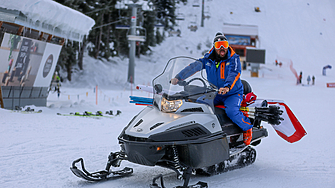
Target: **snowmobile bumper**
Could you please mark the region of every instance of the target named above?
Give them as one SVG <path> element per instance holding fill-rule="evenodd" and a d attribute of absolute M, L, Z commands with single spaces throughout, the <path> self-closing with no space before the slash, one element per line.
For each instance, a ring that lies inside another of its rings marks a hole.
<path fill-rule="evenodd" d="M 150 166 L 154 166 L 171 151 L 171 146 L 176 146 L 179 156 L 179 160 L 184 164 L 190 167 L 195 168 L 200 168 L 212 165 L 223 161 L 229 158 L 229 145 L 225 134 L 221 132 L 216 134 L 209 136 L 193 140 L 176 141 L 164 142 L 156 142 L 145 139 L 141 139 L 132 137 L 128 135 L 123 134 L 118 137 L 119 141 L 121 145 L 122 149 L 127 155 L 127 160 L 135 163 Z"/>

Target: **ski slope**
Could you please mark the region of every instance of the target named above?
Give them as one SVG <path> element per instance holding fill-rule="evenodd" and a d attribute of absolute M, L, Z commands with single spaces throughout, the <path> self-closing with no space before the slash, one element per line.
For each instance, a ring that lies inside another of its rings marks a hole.
<path fill-rule="evenodd" d="M 257 188 L 264 187 L 319 187 L 330 188 L 335 187 L 335 152 L 331 149 L 334 142 L 335 127 L 333 120 L 334 88 L 326 88 L 326 83 L 335 81 L 335 70 L 327 69 L 327 76 L 322 76 L 322 67 L 327 64 L 334 66 L 331 57 L 335 36 L 331 35 L 335 26 L 334 13 L 335 3 L 330 0 L 319 2 L 315 0 L 305 0 L 272 2 L 264 0 L 251 0 L 229 1 L 214 0 L 205 2 L 211 9 L 211 19 L 205 21 L 205 27 L 191 33 L 187 28 L 187 22 L 192 20 L 195 10 L 190 4 L 180 7 L 187 17 L 185 24 L 181 24 L 182 37 L 169 37 L 162 44 L 155 47 L 151 56 L 136 58 L 135 75 L 135 85 L 126 84 L 128 65 L 128 59 L 112 58 L 113 63 L 99 61 L 86 56 L 84 60 L 84 71 L 74 73 L 73 83 L 63 83 L 59 99 L 56 93 L 50 92 L 48 99 L 47 107 L 30 107 L 43 112 L 29 114 L 0 109 L 0 170 L 0 187 L 71 187 L 100 188 L 114 187 L 137 188 L 148 187 L 154 175 L 163 174 L 166 187 L 172 187 L 182 184 L 173 171 L 157 167 L 147 167 L 124 161 L 121 165 L 135 168 L 132 176 L 104 182 L 94 183 L 84 181 L 73 175 L 69 168 L 73 160 L 83 156 L 87 170 L 92 171 L 104 169 L 109 152 L 119 150 L 117 138 L 119 134 L 132 118 L 145 107 L 129 104 L 129 95 L 149 97 L 150 94 L 132 89 L 136 84 L 149 85 L 153 77 L 161 73 L 167 60 L 172 57 L 180 55 L 195 57 L 201 57 L 203 51 L 207 49 L 206 44 L 211 43 L 214 34 L 221 30 L 222 22 L 255 25 L 259 26 L 260 48 L 267 49 L 266 64 L 261 66 L 258 78 L 250 77 L 249 69 L 242 72 L 242 78 L 248 81 L 259 99 L 283 99 L 292 110 L 306 130 L 308 135 L 297 143 L 291 144 L 285 141 L 277 135 L 270 125 L 264 124 L 270 134 L 257 148 L 257 158 L 254 164 L 243 168 L 210 177 L 196 176 L 191 177 L 190 185 L 201 181 L 207 182 L 211 188 L 226 187 L 230 188 L 241 187 Z M 103 112 L 109 110 L 122 110 L 121 116 L 97 119 L 82 117 L 69 117 L 55 115 L 59 113 L 81 112 L 88 111 L 95 112 L 99 110 Z M 286 60 L 291 60 L 297 72 L 303 71 L 303 86 L 297 85 L 295 78 L 286 62 L 280 67 L 273 64 L 277 57 Z M 313 75 L 317 78 L 315 85 L 307 85 L 307 75 Z M 260 7 L 261 13 L 253 12 L 256 6 Z M 200 8 L 197 22 L 200 26 Z M 98 93 L 93 92 L 98 84 Z M 201 49 L 196 48 L 200 42 Z"/>

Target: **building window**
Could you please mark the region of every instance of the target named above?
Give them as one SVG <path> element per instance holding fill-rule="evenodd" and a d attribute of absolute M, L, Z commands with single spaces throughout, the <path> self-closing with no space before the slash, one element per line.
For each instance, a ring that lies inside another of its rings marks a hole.
<path fill-rule="evenodd" d="M 251 46 L 256 46 L 256 43 L 254 38 L 252 38 L 251 41 Z"/>
<path fill-rule="evenodd" d="M 245 50 L 243 49 L 233 49 L 235 50 L 235 54 L 236 53 L 240 56 L 245 56 L 245 52 L 244 54 Z"/>

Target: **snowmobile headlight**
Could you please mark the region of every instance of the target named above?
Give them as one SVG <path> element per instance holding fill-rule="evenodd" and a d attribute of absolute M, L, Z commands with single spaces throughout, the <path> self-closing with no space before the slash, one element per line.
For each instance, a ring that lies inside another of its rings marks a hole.
<path fill-rule="evenodd" d="M 166 98 L 162 98 L 161 103 L 161 110 L 164 112 L 173 112 L 177 111 L 182 104 L 183 104 L 182 100 L 174 100 L 170 101 L 165 99 Z"/>

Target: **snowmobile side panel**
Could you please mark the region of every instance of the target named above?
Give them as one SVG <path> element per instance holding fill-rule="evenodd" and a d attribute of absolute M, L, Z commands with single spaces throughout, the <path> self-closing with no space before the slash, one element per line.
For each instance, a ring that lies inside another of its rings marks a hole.
<path fill-rule="evenodd" d="M 193 168 L 200 168 L 207 167 L 212 165 L 217 164 L 229 158 L 229 145 L 226 137 L 225 137 L 221 139 L 217 139 L 206 143 L 196 144 L 181 145 L 178 150 L 181 162 Z"/>

